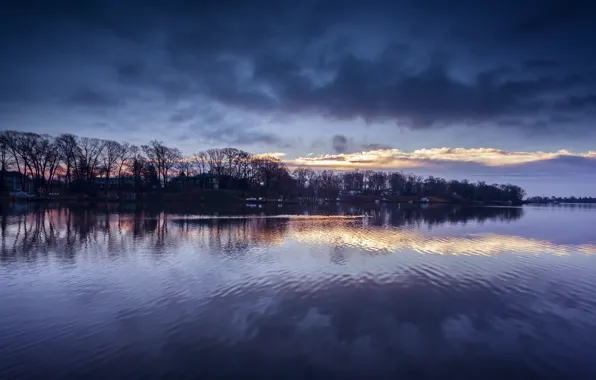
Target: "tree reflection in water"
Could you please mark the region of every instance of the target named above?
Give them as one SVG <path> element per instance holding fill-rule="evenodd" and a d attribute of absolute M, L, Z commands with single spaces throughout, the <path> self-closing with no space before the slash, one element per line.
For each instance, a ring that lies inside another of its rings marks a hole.
<path fill-rule="evenodd" d="M 165 208 L 134 204 L 123 205 L 111 204 L 80 206 L 38 205 L 4 207 L 1 217 L 1 261 L 24 260 L 33 262 L 51 257 L 66 261 L 74 261 L 77 254 L 94 253 L 108 256 L 125 255 L 133 251 L 142 250 L 159 254 L 165 250 L 172 250 L 181 244 L 195 244 L 223 254 L 242 252 L 251 247 L 263 247 L 281 244 L 292 231 L 311 232 L 318 229 L 328 229 L 328 225 L 345 226 L 354 229 L 366 227 L 414 227 L 489 221 L 509 221 L 521 218 L 524 211 L 520 208 L 479 208 L 463 207 L 411 208 L 337 205 L 321 207 L 279 209 L 279 208 L 253 210 L 241 208 L 218 211 L 206 210 L 192 210 L 184 212 L 176 208 Z M 332 219 L 323 224 L 326 216 L 356 216 L 353 220 Z M 317 221 L 303 218 L 316 215 L 324 218 Z M 302 220 L 294 220 L 294 216 L 303 216 Z"/>

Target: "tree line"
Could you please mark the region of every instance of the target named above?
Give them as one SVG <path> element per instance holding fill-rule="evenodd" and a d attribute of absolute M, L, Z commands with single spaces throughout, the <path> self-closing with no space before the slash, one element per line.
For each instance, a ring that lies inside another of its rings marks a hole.
<path fill-rule="evenodd" d="M 527 203 L 551 203 L 555 202 L 562 203 L 596 203 L 596 198 L 592 197 L 577 197 L 573 196 L 569 197 L 557 197 L 553 196 L 549 197 L 545 196 L 536 196 L 527 199 Z"/>
<path fill-rule="evenodd" d="M 521 202 L 526 193 L 521 187 L 510 184 L 488 184 L 483 181 L 473 183 L 466 180 L 448 180 L 434 176 L 424 177 L 410 173 L 367 170 L 360 171 L 336 172 L 329 170 L 316 172 L 309 168 L 296 168 L 292 174 L 301 193 L 314 194 L 325 197 L 331 197 L 342 191 L 353 191 L 360 194 L 414 196 L 433 196 L 448 199 L 457 199 L 475 201 L 484 201 Z"/>
<path fill-rule="evenodd" d="M 233 183 L 236 188 L 250 188 L 255 187 L 278 190 L 290 185 L 291 177 L 285 164 L 275 157 L 251 154 L 235 148 L 210 149 L 185 157 L 178 148 L 166 146 L 162 141 L 153 140 L 145 145 L 137 146 L 124 142 L 76 136 L 72 134 L 62 134 L 56 137 L 50 135 L 15 131 L 2 131 L 0 135 L 0 182 L 5 189 L 5 177 L 9 171 L 17 171 L 22 188 L 42 189 L 51 189 L 56 187 L 77 193 L 92 192 L 97 186 L 96 179 L 101 178 L 107 183 L 114 178 L 118 184 L 131 186 L 140 191 L 156 190 L 163 191 L 173 185 L 172 178 L 186 178 L 207 173 L 214 176 L 224 183 Z"/>
<path fill-rule="evenodd" d="M 368 170 L 342 171 L 325 170 L 317 171 L 307 167 L 290 168 L 278 158 L 251 153 L 235 148 L 215 148 L 197 152 L 185 157 L 180 150 L 166 145 L 162 141 L 152 140 L 147 145 L 136 146 L 129 143 L 63 134 L 56 137 L 45 134 L 4 130 L 0 135 L 0 180 L 3 190 L 7 171 L 17 171 L 24 190 L 27 184 L 34 189 L 51 189 L 57 187 L 62 190 L 75 193 L 91 193 L 97 190 L 97 177 L 131 187 L 136 191 L 176 191 L 179 184 L 197 175 L 209 175 L 218 178 L 219 188 L 239 190 L 271 196 L 311 198 L 334 198 L 344 191 L 367 195 L 431 196 L 479 201 L 521 202 L 526 192 L 517 185 L 451 180 L 430 176 L 425 178 L 409 173 Z"/>

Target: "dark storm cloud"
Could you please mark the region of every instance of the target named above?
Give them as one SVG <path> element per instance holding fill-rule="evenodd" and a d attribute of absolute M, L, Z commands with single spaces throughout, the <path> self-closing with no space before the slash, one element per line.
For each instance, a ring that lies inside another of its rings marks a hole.
<path fill-rule="evenodd" d="M 119 79 L 125 82 L 131 81 L 132 82 L 139 81 L 143 80 L 143 76 L 145 72 L 144 66 L 140 64 L 130 63 L 120 64 L 116 69 L 117 73 Z"/>
<path fill-rule="evenodd" d="M 448 73 L 448 67 L 441 65 L 431 66 L 419 72 L 408 74 L 395 69 L 390 61 L 361 59 L 349 55 L 337 63 L 334 80 L 323 86 L 314 86 L 309 78 L 289 74 L 268 83 L 274 90 L 275 98 L 259 93 L 252 93 L 251 107 L 286 107 L 288 112 L 308 111 L 319 112 L 331 117 L 346 119 L 361 117 L 367 120 L 393 120 L 400 121 L 414 128 L 427 128 L 442 124 L 491 121 L 504 116 L 524 117 L 549 108 L 549 101 L 540 97 L 546 94 L 563 94 L 582 84 L 582 78 L 577 75 L 563 75 L 557 78 L 543 76 L 525 79 L 503 78 L 497 73 L 489 71 L 479 73 L 467 83 L 453 79 Z M 246 93 L 232 95 L 216 93 L 223 100 L 241 105 L 250 95 Z"/>
<path fill-rule="evenodd" d="M 94 1 L 10 2 L 0 17 L 0 46 L 6 58 L 0 65 L 0 101 L 27 104 L 27 98 L 50 102 L 60 94 L 68 102 L 92 109 L 152 102 L 147 108 L 157 112 L 179 102 L 207 101 L 250 112 L 321 115 L 333 119 L 361 118 L 367 121 L 390 121 L 414 129 L 465 125 L 557 133 L 561 131 L 592 132 L 592 123 L 581 122 L 596 117 L 592 97 L 596 90 L 596 74 L 591 64 L 596 55 L 592 45 L 594 6 L 582 1 L 505 1 L 493 2 L 453 1 L 447 6 L 443 1 L 368 1 L 363 3 L 322 1 L 282 2 L 278 1 Z M 278 144 L 282 138 L 271 132 L 245 132 L 238 124 L 213 124 L 209 137 L 228 136 L 230 142 Z M 170 122 L 184 123 L 193 119 L 194 115 L 168 112 Z M 337 153 L 346 147 L 332 143 Z"/>
<path fill-rule="evenodd" d="M 172 113 L 169 117 L 169 121 L 174 128 L 182 127 L 184 131 L 188 131 L 183 134 L 193 139 L 199 139 L 214 145 L 239 146 L 255 145 L 260 146 L 265 145 L 286 148 L 290 146 L 289 142 L 278 134 L 260 128 L 260 124 L 252 120 L 239 120 L 229 113 L 222 109 L 208 106 L 200 106 L 192 105 L 179 108 Z"/>
<path fill-rule="evenodd" d="M 348 138 L 342 135 L 334 135 L 332 139 L 332 146 L 335 153 L 346 153 L 348 149 L 348 145 L 349 143 Z"/>
<path fill-rule="evenodd" d="M 567 26 L 571 23 L 584 12 L 592 10 L 589 2 L 579 1 L 560 1 L 548 2 L 535 3 L 536 7 L 534 12 L 518 21 L 511 29 L 512 34 L 518 37 L 525 37 L 534 35 L 557 28 Z"/>
<path fill-rule="evenodd" d="M 592 109 L 596 107 L 596 94 L 589 94 L 591 95 L 577 96 L 571 96 L 558 103 L 558 108 L 574 111 L 588 110 Z"/>
<path fill-rule="evenodd" d="M 213 130 L 208 130 L 203 132 L 202 136 L 219 142 L 231 145 L 251 145 L 256 144 L 279 145 L 282 140 L 279 136 L 269 133 L 258 131 L 248 130 L 244 130 L 241 128 L 227 127 L 223 127 Z"/>
<path fill-rule="evenodd" d="M 528 69 L 532 69 L 551 68 L 559 66 L 559 62 L 554 60 L 540 59 L 532 59 L 524 62 L 524 67 Z"/>
<path fill-rule="evenodd" d="M 119 97 L 109 95 L 105 93 L 87 88 L 88 89 L 80 89 L 75 92 L 64 100 L 68 105 L 76 105 L 94 107 L 106 107 L 115 106 L 119 104 Z"/>

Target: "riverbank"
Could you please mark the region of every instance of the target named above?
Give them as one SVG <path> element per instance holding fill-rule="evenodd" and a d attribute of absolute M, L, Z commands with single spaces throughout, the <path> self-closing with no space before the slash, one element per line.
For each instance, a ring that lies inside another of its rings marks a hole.
<path fill-rule="evenodd" d="M 307 204 L 336 203 L 358 204 L 373 203 L 418 204 L 433 204 L 479 206 L 491 205 L 496 206 L 506 206 L 519 205 L 508 202 L 493 201 L 489 202 L 474 201 L 458 198 L 452 198 L 408 196 L 355 195 L 351 196 L 340 196 L 336 198 L 294 198 L 290 199 L 263 197 L 237 191 L 218 190 L 214 191 L 189 190 L 181 192 L 147 193 L 133 194 L 127 193 L 120 197 L 103 195 L 91 196 L 72 194 L 63 194 L 40 198 L 19 199 L 7 195 L 0 197 L 1 202 L 17 202 L 21 203 L 34 202 L 84 203 L 89 202 L 132 203 L 145 203 L 149 202 L 164 203 L 203 204 L 223 205 L 234 204 Z"/>

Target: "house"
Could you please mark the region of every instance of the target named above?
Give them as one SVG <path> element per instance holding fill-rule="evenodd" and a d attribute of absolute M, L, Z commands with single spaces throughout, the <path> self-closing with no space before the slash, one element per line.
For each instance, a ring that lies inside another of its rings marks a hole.
<path fill-rule="evenodd" d="M 217 177 L 210 173 L 203 173 L 198 175 L 190 176 L 186 176 L 182 175 L 176 177 L 171 180 L 171 183 L 176 185 L 184 189 L 194 189 L 215 190 L 219 190 L 219 181 Z"/>

